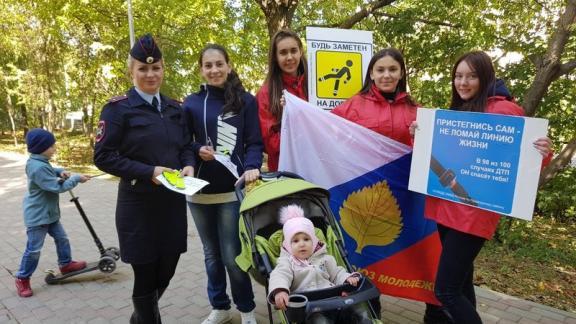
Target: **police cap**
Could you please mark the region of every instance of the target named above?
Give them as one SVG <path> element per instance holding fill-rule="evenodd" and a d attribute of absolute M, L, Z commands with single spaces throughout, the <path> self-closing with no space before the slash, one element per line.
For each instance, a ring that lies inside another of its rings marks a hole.
<path fill-rule="evenodd" d="M 162 58 L 162 54 L 160 49 L 153 38 L 150 34 L 146 34 L 138 39 L 134 44 L 129 54 L 135 59 L 143 63 L 151 64 L 158 62 Z"/>

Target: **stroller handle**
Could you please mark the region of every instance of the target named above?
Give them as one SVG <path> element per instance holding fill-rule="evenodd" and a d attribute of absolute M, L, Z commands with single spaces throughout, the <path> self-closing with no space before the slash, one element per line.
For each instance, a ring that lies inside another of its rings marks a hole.
<path fill-rule="evenodd" d="M 332 310 L 345 308 L 380 297 L 380 293 L 378 289 L 369 279 L 364 276 L 360 276 L 360 281 L 356 287 L 346 284 L 317 290 L 300 292 L 298 293 L 307 297 L 308 301 L 305 311 L 307 315 L 317 312 L 324 312 Z M 379 317 L 371 309 L 371 315 L 376 318 Z M 343 291 L 347 294 L 342 295 Z M 293 319 L 288 318 L 289 321 Z"/>
<path fill-rule="evenodd" d="M 296 179 L 300 179 L 304 180 L 302 177 L 295 173 L 290 172 L 286 171 L 277 171 L 273 172 L 266 172 L 260 173 L 259 179 L 263 181 L 272 181 L 284 177 Z M 242 201 L 245 197 L 243 190 L 245 186 L 245 181 L 243 177 L 240 177 L 235 186 L 235 191 L 238 201 Z"/>

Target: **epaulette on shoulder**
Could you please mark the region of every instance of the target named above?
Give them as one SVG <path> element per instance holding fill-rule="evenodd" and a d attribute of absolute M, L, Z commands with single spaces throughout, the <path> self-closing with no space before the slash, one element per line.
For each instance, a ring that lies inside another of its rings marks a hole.
<path fill-rule="evenodd" d="M 117 96 L 112 98 L 107 102 L 112 103 L 113 103 L 123 100 L 127 99 L 129 97 L 126 95 L 120 95 L 122 96 Z"/>

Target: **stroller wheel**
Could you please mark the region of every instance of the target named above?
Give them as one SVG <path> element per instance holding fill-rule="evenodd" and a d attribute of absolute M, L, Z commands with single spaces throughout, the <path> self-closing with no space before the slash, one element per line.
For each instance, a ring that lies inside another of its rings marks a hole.
<path fill-rule="evenodd" d="M 109 256 L 103 256 L 100 260 L 98 264 L 98 267 L 100 271 L 105 273 L 109 273 L 113 272 L 116 268 L 116 262 L 114 258 Z"/>
<path fill-rule="evenodd" d="M 114 258 L 114 260 L 119 260 L 120 256 L 120 252 L 118 248 L 114 247 L 108 247 L 107 249 L 106 247 L 104 254 L 106 255 Z"/>

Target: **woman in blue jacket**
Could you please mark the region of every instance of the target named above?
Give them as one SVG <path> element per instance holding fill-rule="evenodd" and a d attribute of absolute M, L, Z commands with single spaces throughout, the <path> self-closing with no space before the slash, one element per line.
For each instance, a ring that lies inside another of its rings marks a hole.
<path fill-rule="evenodd" d="M 200 72 L 206 83 L 201 86 L 200 91 L 187 97 L 183 105 L 189 129 L 194 139 L 194 150 L 199 158 L 196 168 L 196 176 L 211 183 L 196 194 L 187 198 L 190 210 L 203 245 L 208 282 L 207 286 L 208 296 L 213 310 L 203 323 L 224 323 L 231 319 L 230 311 L 231 302 L 226 292 L 226 272 L 230 279 L 232 298 L 241 314 L 243 324 L 256 324 L 253 311 L 255 307 L 254 297 L 249 276 L 239 268 L 235 262 L 235 258 L 240 252 L 240 244 L 238 236 L 239 204 L 234 192 L 234 187 L 238 176 L 243 177 L 246 183 L 258 179 L 262 162 L 263 144 L 259 125 L 257 105 L 254 97 L 245 90 L 236 73 L 232 70 L 226 50 L 221 45 L 209 44 L 201 51 L 199 59 Z M 229 167 L 214 158 L 227 161 Z"/>

